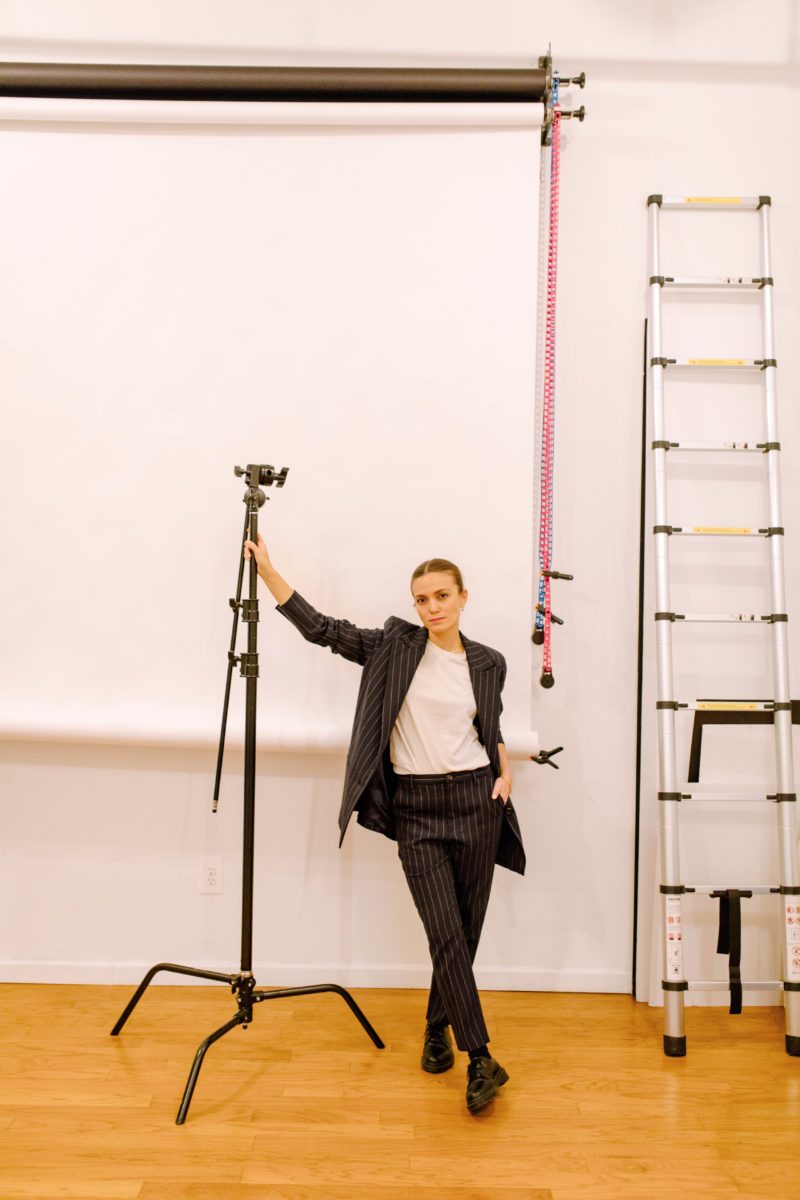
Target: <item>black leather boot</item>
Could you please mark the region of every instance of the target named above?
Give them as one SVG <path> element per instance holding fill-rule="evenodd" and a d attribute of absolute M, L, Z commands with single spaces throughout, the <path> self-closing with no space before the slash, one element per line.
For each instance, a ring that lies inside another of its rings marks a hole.
<path fill-rule="evenodd" d="M 470 1112 L 475 1113 L 486 1107 L 494 1099 L 500 1088 L 509 1080 L 509 1075 L 501 1065 L 489 1055 L 469 1059 L 467 1071 L 466 1103 Z"/>
<path fill-rule="evenodd" d="M 454 1063 L 454 1054 L 448 1025 L 432 1025 L 429 1021 L 426 1025 L 421 1063 L 422 1069 L 429 1073 L 441 1073 L 451 1068 Z"/>

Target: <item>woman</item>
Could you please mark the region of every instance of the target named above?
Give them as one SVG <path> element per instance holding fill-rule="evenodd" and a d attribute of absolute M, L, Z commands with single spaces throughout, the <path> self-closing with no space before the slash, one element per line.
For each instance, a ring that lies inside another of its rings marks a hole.
<path fill-rule="evenodd" d="M 472 968 L 490 892 L 495 862 L 522 873 L 526 864 L 519 827 L 511 802 L 511 772 L 499 725 L 506 668 L 503 655 L 460 634 L 459 621 L 468 598 L 459 569 L 446 559 L 430 559 L 415 570 L 411 582 L 412 598 L 421 626 L 392 616 L 381 629 L 364 629 L 318 613 L 275 570 L 261 535 L 257 544 L 245 542 L 245 558 L 254 553 L 259 573 L 285 615 L 307 640 L 327 647 L 364 667 L 356 708 L 339 821 L 342 839 L 354 811 L 360 824 L 396 840 L 404 872 L 427 935 L 433 968 L 421 1062 L 424 1071 L 439 1074 L 454 1065 L 450 1026 L 459 1049 L 469 1054 L 466 1101 L 471 1113 L 486 1107 L 509 1076 L 488 1051 L 489 1040 Z"/>

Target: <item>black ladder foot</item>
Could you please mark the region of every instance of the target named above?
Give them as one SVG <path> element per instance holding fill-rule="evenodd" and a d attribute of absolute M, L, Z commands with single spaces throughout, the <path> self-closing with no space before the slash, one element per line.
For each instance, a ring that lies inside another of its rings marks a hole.
<path fill-rule="evenodd" d="M 663 1035 L 664 1054 L 669 1057 L 682 1057 L 686 1056 L 686 1036 L 677 1036 Z"/>

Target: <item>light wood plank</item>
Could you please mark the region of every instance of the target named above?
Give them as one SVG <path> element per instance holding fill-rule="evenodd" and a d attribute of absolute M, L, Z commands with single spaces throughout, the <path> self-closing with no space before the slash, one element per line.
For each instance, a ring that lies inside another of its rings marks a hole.
<path fill-rule="evenodd" d="M 141 1194 L 141 1184 L 136 1181 L 64 1181 L 56 1179 L 46 1180 L 42 1178 L 23 1179 L 4 1177 L 2 1181 L 3 1195 L 4 1200 L 65 1200 L 138 1200 Z"/>
<path fill-rule="evenodd" d="M 390 1184 L 375 1184 L 361 1185 L 349 1183 L 344 1185 L 326 1184 L 315 1186 L 312 1191 L 304 1185 L 280 1184 L 215 1186 L 188 1184 L 166 1193 L 160 1184 L 145 1184 L 138 1200 L 313 1200 L 357 1200 L 494 1200 L 499 1195 L 505 1200 L 552 1200 L 552 1192 L 548 1189 L 521 1187 L 506 1189 L 499 1193 L 491 1186 L 472 1185 L 462 1187 L 419 1185 L 410 1193 L 407 1187 Z"/>

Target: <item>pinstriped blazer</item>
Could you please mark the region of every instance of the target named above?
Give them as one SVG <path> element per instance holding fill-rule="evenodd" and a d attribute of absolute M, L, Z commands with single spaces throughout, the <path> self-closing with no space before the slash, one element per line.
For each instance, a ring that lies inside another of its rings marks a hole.
<path fill-rule="evenodd" d="M 362 826 L 395 839 L 394 804 L 395 779 L 389 756 L 390 735 L 428 640 L 428 629 L 392 615 L 380 629 L 361 629 L 349 622 L 320 614 L 297 591 L 278 609 L 308 641 L 326 647 L 363 667 L 346 767 L 343 798 L 339 816 L 340 846 L 353 812 Z M 495 772 L 500 775 L 498 744 L 502 739 L 499 722 L 502 709 L 501 693 L 506 674 L 506 662 L 499 652 L 462 636 L 477 708 L 476 728 Z M 496 860 L 497 864 L 523 874 L 525 857 L 517 816 L 510 800 L 504 807 L 504 819 Z"/>

